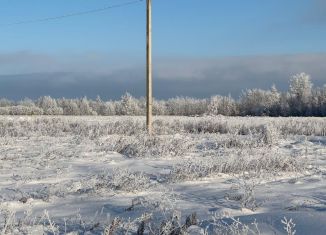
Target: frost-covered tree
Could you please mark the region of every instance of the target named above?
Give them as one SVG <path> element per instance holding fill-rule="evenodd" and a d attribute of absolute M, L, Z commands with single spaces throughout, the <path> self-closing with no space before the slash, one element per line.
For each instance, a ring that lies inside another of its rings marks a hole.
<path fill-rule="evenodd" d="M 83 98 L 79 100 L 79 105 L 78 103 L 79 110 L 81 115 L 96 115 L 96 112 L 93 111 L 89 104 L 89 102 L 87 98 L 88 97 L 83 97 Z"/>
<path fill-rule="evenodd" d="M 312 94 L 310 102 L 311 108 L 311 114 L 314 116 L 326 116 L 326 85 L 322 86 L 324 87 L 314 89 Z"/>
<path fill-rule="evenodd" d="M 326 116 L 326 84 L 325 84 L 322 89 L 321 91 L 320 98 L 320 112 L 321 116 Z"/>
<path fill-rule="evenodd" d="M 0 107 L 6 107 L 15 105 L 15 102 L 9 100 L 4 98 L 1 98 L 0 101 Z"/>
<path fill-rule="evenodd" d="M 57 102 L 59 106 L 63 109 L 63 114 L 66 115 L 80 115 L 80 111 L 76 100 L 71 99 L 67 99 L 63 98 L 64 99 L 59 99 Z"/>
<path fill-rule="evenodd" d="M 310 108 L 309 104 L 311 97 L 313 84 L 312 84 L 310 75 L 309 75 L 305 73 L 301 73 L 293 76 L 290 80 L 290 88 L 289 90 L 290 94 L 290 98 L 289 102 L 291 110 L 291 114 L 296 116 L 305 115 L 309 115 L 310 113 Z"/>
<path fill-rule="evenodd" d="M 280 94 L 279 110 L 275 116 L 289 116 L 291 115 L 290 104 L 289 106 L 290 94 L 287 92 L 283 93 Z"/>
<path fill-rule="evenodd" d="M 243 92 L 238 100 L 234 100 L 231 96 L 213 96 L 209 99 L 201 99 L 185 97 L 181 97 L 171 98 L 167 100 L 153 100 L 153 113 L 156 115 L 170 115 L 189 116 L 209 114 L 214 115 L 222 114 L 223 115 L 286 116 L 305 116 L 309 115 L 316 116 L 326 116 L 326 86 L 313 88 L 310 76 L 304 73 L 291 76 L 289 92 L 279 92 L 274 85 L 269 90 L 255 89 L 248 89 Z M 90 100 L 85 97 L 81 99 L 54 99 L 48 96 L 41 97 L 36 101 L 26 99 L 17 102 L 2 98 L 0 101 L 0 115 L 29 115 L 34 114 L 57 115 L 101 115 L 105 116 L 116 115 L 145 115 L 146 111 L 146 101 L 143 97 L 138 99 L 133 97 L 128 92 L 117 101 L 104 101 L 99 96 L 94 100 Z"/>
<path fill-rule="evenodd" d="M 166 106 L 166 102 L 161 100 L 155 100 L 154 98 L 153 105 L 153 113 L 156 115 L 168 115 L 167 107 Z"/>
<path fill-rule="evenodd" d="M 127 92 L 121 98 L 120 104 L 118 106 L 118 113 L 121 115 L 140 115 L 140 108 L 139 108 L 137 100 L 133 97 Z"/>
<path fill-rule="evenodd" d="M 40 98 L 39 98 L 37 103 L 39 108 L 43 109 L 43 113 L 46 115 L 62 115 L 63 113 L 63 111 L 61 107 L 58 107 L 56 100 L 52 98 L 49 96 L 45 96 Z"/>
<path fill-rule="evenodd" d="M 169 116 L 170 115 L 183 115 L 184 113 L 184 98 L 180 97 L 175 97 L 177 98 L 172 98 L 168 100 L 167 101 L 166 103 Z"/>
<path fill-rule="evenodd" d="M 109 102 L 105 102 L 101 105 L 100 110 L 100 115 L 107 116 L 111 116 L 116 115 L 116 111 L 115 104 L 113 101 L 107 101 Z"/>
<path fill-rule="evenodd" d="M 293 76 L 292 77 L 290 80 L 290 94 L 294 97 L 295 97 L 299 100 L 303 101 L 304 102 L 308 102 L 311 95 L 312 91 L 313 84 L 312 84 L 310 75 L 309 75 L 305 73 L 301 73 Z"/>
<path fill-rule="evenodd" d="M 104 102 L 101 98 L 100 96 L 97 96 L 95 100 L 88 100 L 89 106 L 91 107 L 92 111 L 96 113 L 98 115 L 102 115 L 100 114 L 101 106 L 103 106 Z"/>
<path fill-rule="evenodd" d="M 166 101 L 166 107 L 169 115 L 182 115 L 186 116 L 201 115 L 207 112 L 207 100 L 205 99 L 197 99 L 186 97 L 175 97 L 177 98 L 172 98 Z"/>
<path fill-rule="evenodd" d="M 249 89 L 243 92 L 241 97 L 240 100 L 240 106 L 241 114 L 244 115 L 254 115 L 258 116 L 265 115 L 277 115 L 276 113 L 279 108 L 280 100 L 280 95 L 274 86 L 271 90 L 253 89 Z"/>
<path fill-rule="evenodd" d="M 139 115 L 146 115 L 146 110 L 147 106 L 146 99 L 145 97 L 141 97 L 136 101 L 138 102 L 139 112 L 140 112 Z M 155 104 L 155 100 L 153 97 L 153 112 L 155 115 L 154 108 L 155 110 L 154 106 Z"/>
<path fill-rule="evenodd" d="M 269 104 L 269 115 L 272 116 L 280 116 L 281 114 L 281 101 L 282 95 L 277 89 L 275 85 L 272 85 L 272 86 L 269 93 L 268 92 L 269 97 L 268 99 L 270 103 Z"/>
<path fill-rule="evenodd" d="M 19 105 L 27 107 L 35 107 L 35 105 L 34 101 L 28 98 L 25 98 L 25 99 L 18 102 L 18 106 Z"/>
<path fill-rule="evenodd" d="M 212 96 L 209 102 L 208 109 L 208 114 L 213 115 L 220 115 L 218 114 L 229 116 L 236 115 L 237 113 L 237 105 L 235 100 L 230 96 L 224 97 L 226 96 Z"/>

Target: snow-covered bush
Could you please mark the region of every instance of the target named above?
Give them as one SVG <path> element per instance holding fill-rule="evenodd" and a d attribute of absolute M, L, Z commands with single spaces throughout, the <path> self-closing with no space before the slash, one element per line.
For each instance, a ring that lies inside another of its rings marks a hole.
<path fill-rule="evenodd" d="M 233 149 L 254 148 L 263 147 L 266 145 L 265 144 L 262 140 L 261 134 L 257 133 L 249 133 L 245 135 L 240 135 L 236 133 L 229 134 L 225 134 L 221 135 L 212 133 L 214 134 L 203 134 L 203 138 L 205 138 L 205 141 L 199 144 L 198 147 L 202 153 L 206 154 L 210 154 L 210 152 L 219 151 L 219 150 L 228 149 Z"/>
<path fill-rule="evenodd" d="M 256 194 L 257 188 L 261 183 L 263 177 L 266 181 L 266 175 L 262 174 L 260 173 L 262 172 L 243 172 L 238 175 L 237 176 L 234 184 L 231 188 L 232 190 L 231 192 L 227 192 L 225 196 L 225 199 L 229 201 L 239 203 L 241 208 L 245 208 L 251 210 L 251 211 L 255 211 L 262 203 L 257 201 Z"/>
<path fill-rule="evenodd" d="M 222 215 L 215 213 L 212 217 L 212 221 L 209 226 L 211 231 L 210 234 L 215 235 L 259 235 L 261 234 L 259 226 L 257 222 L 255 221 L 249 224 L 242 222 L 239 218 L 235 218 L 231 216 L 227 215 Z"/>
<path fill-rule="evenodd" d="M 190 137 L 180 135 L 166 136 L 153 135 L 151 136 L 145 133 L 131 136 L 124 136 L 119 138 L 109 147 L 111 151 L 115 151 L 121 154 L 125 155 L 129 157 L 164 157 L 183 156 L 188 154 L 192 152 L 194 148 L 194 144 Z"/>
<path fill-rule="evenodd" d="M 30 208 L 24 212 L 24 216 L 22 218 L 18 218 L 15 211 L 13 209 L 2 207 L 2 209 L 0 205 L 0 232 L 4 235 L 9 234 L 16 235 L 25 234 L 29 235 L 40 234 L 51 234 L 55 235 L 59 234 L 60 227 L 54 223 L 50 216 L 48 211 L 45 209 L 37 220 L 36 217 L 32 217 L 32 212 Z"/>
<path fill-rule="evenodd" d="M 78 212 L 73 216 L 63 219 L 55 219 L 55 214 L 51 215 L 46 209 L 36 217 L 31 216 L 31 211 L 26 211 L 24 218 L 20 219 L 16 215 L 15 211 L 6 209 L 0 209 L 0 217 L 5 219 L 0 221 L 0 230 L 1 234 L 11 234 L 15 235 L 25 234 L 29 235 L 40 234 L 51 234 L 55 235 L 62 234 L 95 234 L 114 235 L 137 234 L 184 235 L 249 235 L 259 235 L 263 232 L 260 224 L 253 219 L 253 222 L 243 222 L 240 218 L 236 218 L 226 214 L 222 214 L 214 213 L 211 219 L 202 221 L 195 211 L 182 219 L 178 211 L 172 211 L 168 213 L 162 212 L 154 216 L 155 209 L 150 212 L 141 214 L 137 217 L 128 219 L 120 217 L 108 217 L 104 220 L 97 217 L 102 215 L 97 215 L 90 221 L 86 221 L 84 217 Z M 288 219 L 284 217 L 281 222 L 284 226 L 284 231 L 289 235 L 296 235 L 294 219 Z"/>
<path fill-rule="evenodd" d="M 223 153 L 223 156 L 213 156 L 203 157 L 199 159 L 197 158 L 187 158 L 181 163 L 176 164 L 171 171 L 171 181 L 180 181 L 197 179 L 214 175 L 221 173 L 230 174 L 238 174 L 242 172 L 262 172 L 274 174 L 280 172 L 300 172 L 305 168 L 305 164 L 302 158 L 289 156 L 272 151 L 268 151 L 264 150 L 257 150 L 253 155 L 252 150 L 243 150 L 238 153 L 231 152 L 230 154 Z"/>
<path fill-rule="evenodd" d="M 267 124 L 266 134 L 270 133 L 277 141 L 278 131 L 280 136 L 292 135 L 321 136 L 326 136 L 326 119 L 320 118 L 260 118 L 248 117 L 242 118 L 217 116 L 219 117 L 163 117 L 155 118 L 154 123 L 154 132 L 158 135 L 171 135 L 175 135 L 179 133 L 182 135 L 197 134 L 230 134 L 235 138 L 231 138 L 246 144 L 245 139 L 253 143 L 258 135 L 263 134 L 263 126 Z M 142 117 L 127 117 L 93 118 L 47 117 L 24 117 L 16 118 L 0 117 L 0 136 L 18 136 L 43 135 L 52 136 L 72 134 L 84 137 L 97 138 L 102 136 L 115 135 L 121 135 L 130 136 L 145 132 L 145 119 Z M 249 136 L 247 139 L 237 135 Z"/>
<path fill-rule="evenodd" d="M 116 190 L 130 192 L 143 191 L 149 188 L 151 183 L 149 177 L 143 173 L 141 172 L 132 172 L 127 169 L 115 169 L 106 174 L 104 174 L 98 175 L 96 186 L 97 190 L 99 188 L 107 188 L 112 190 Z"/>
<path fill-rule="evenodd" d="M 261 138 L 262 142 L 266 144 L 271 146 L 277 144 L 279 142 L 280 138 L 280 134 L 276 127 L 271 125 L 263 125 L 261 129 Z"/>

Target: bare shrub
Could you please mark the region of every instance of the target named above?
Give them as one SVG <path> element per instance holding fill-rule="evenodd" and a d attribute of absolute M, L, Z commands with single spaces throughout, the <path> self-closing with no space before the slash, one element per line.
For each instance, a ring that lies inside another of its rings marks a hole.
<path fill-rule="evenodd" d="M 284 226 L 284 230 L 286 231 L 288 235 L 295 235 L 296 233 L 295 227 L 296 225 L 293 221 L 292 219 L 287 219 L 285 216 L 281 221 L 281 222 Z"/>
<path fill-rule="evenodd" d="M 227 215 L 222 215 L 214 214 L 212 217 L 213 223 L 212 221 L 210 225 L 212 232 L 212 234 L 217 235 L 259 235 L 261 234 L 258 225 L 256 221 L 255 221 L 250 224 L 246 224 L 242 222 L 241 222 L 239 218 L 235 218 Z"/>
<path fill-rule="evenodd" d="M 16 225 L 16 220 L 15 213 L 14 211 L 7 208 L 1 208 L 0 211 L 0 215 L 3 219 L 3 225 L 1 226 L 0 227 L 1 234 L 9 234 L 14 231 L 14 229 Z"/>
<path fill-rule="evenodd" d="M 114 234 L 119 227 L 121 223 L 121 219 L 117 218 L 114 218 L 109 226 L 105 227 L 103 235 L 114 235 Z"/>

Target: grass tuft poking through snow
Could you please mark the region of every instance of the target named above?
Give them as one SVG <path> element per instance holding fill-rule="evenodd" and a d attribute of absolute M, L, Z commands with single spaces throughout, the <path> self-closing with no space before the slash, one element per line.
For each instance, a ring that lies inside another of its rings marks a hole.
<path fill-rule="evenodd" d="M 145 133 L 144 117 L 56 117 L 39 116 L 9 117 L 1 116 L 0 124 L 0 234 L 108 234 L 188 235 L 201 234 L 205 235 L 236 234 L 322 234 L 326 227 L 323 222 L 326 218 L 325 194 L 326 158 L 326 124 L 325 119 L 319 118 L 217 117 L 156 117 L 154 123 L 155 134 L 150 136 Z"/>

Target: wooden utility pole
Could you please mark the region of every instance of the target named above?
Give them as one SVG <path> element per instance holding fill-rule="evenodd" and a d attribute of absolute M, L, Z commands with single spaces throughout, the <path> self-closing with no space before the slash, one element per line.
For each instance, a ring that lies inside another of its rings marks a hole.
<path fill-rule="evenodd" d="M 152 90 L 152 0 L 147 0 L 147 50 L 147 54 L 146 59 L 147 57 L 146 74 L 147 77 L 146 80 L 147 86 L 146 84 L 147 102 L 147 111 L 146 120 L 147 130 L 150 135 L 152 134 L 152 107 L 153 103 Z"/>

